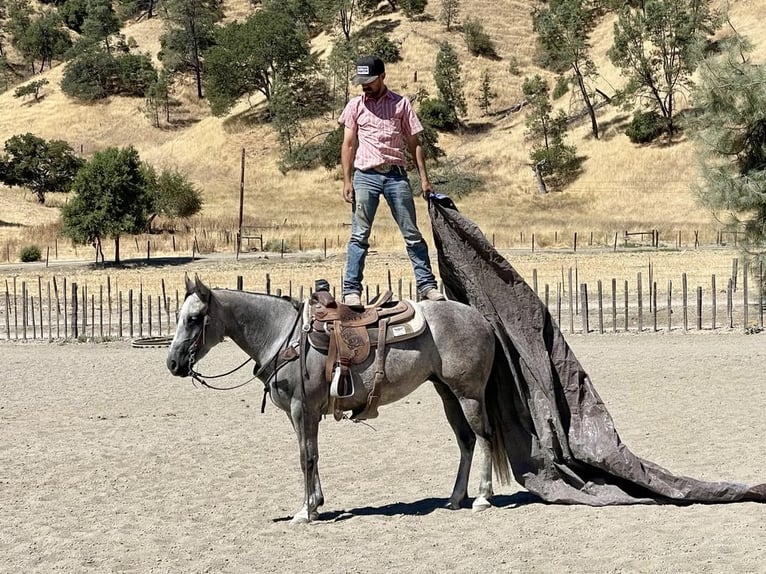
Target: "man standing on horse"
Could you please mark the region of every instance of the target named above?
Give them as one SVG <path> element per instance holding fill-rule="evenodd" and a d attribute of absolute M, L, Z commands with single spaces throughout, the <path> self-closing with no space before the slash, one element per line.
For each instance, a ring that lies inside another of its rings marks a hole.
<path fill-rule="evenodd" d="M 385 65 L 379 57 L 365 56 L 357 61 L 353 83 L 362 86 L 363 94 L 350 100 L 338 120 L 345 127 L 341 153 L 341 163 L 343 171 L 343 199 L 353 205 L 352 228 L 348 247 L 343 287 L 344 303 L 351 305 L 361 305 L 362 282 L 371 229 L 381 196 L 385 199 L 404 238 L 407 252 L 413 266 L 418 292 L 421 298 L 434 301 L 446 299 L 437 288 L 437 283 L 431 267 L 427 245 L 417 226 L 415 204 L 406 171 L 405 144 L 415 162 L 420 176 L 422 192 L 426 199 L 432 192 L 419 135 L 423 128 L 408 99 L 388 89 L 385 83 Z"/>

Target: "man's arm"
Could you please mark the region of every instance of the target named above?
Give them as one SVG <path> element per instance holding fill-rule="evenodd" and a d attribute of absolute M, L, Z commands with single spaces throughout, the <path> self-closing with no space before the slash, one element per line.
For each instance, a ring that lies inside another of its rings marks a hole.
<path fill-rule="evenodd" d="M 357 139 L 356 130 L 345 126 L 343 140 L 341 148 L 341 164 L 343 176 L 343 186 L 342 195 L 344 200 L 348 203 L 352 203 L 354 198 L 353 183 L 353 164 Z"/>
<path fill-rule="evenodd" d="M 410 152 L 415 161 L 419 174 L 421 182 L 421 188 L 425 199 L 433 192 L 428 176 L 424 154 L 422 144 L 421 146 L 419 135 L 413 135 L 407 136 L 407 144 Z"/>

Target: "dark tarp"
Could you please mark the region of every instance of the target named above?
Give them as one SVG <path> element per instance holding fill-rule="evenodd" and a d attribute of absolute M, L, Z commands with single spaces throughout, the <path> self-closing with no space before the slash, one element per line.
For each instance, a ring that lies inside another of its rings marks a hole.
<path fill-rule="evenodd" d="M 502 433 L 514 476 L 526 489 L 548 502 L 597 506 L 621 504 L 654 503 L 727 502 L 747 500 L 766 501 L 766 484 L 753 487 L 744 484 L 702 481 L 673 474 L 665 469 L 632 453 L 621 440 L 608 411 L 544 304 L 509 263 L 495 250 L 475 224 L 458 212 L 449 198 L 434 196 L 429 201 L 429 210 L 441 277 L 449 297 L 477 308 L 494 327 L 498 349 L 488 393 L 488 409 L 499 409 L 503 428 L 494 430 Z"/>

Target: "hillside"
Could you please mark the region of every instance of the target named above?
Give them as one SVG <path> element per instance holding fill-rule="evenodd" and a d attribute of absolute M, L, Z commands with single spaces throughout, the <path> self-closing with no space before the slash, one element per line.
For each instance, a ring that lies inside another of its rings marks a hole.
<path fill-rule="evenodd" d="M 582 175 L 566 191 L 536 196 L 524 133 L 524 113 L 498 113 L 482 118 L 476 99 L 482 72 L 489 69 L 499 96 L 493 103 L 493 112 L 501 112 L 521 100 L 522 77 L 539 71 L 534 65 L 534 37 L 531 27 L 530 3 L 517 0 L 464 0 L 462 13 L 481 20 L 494 41 L 500 58 L 493 60 L 470 57 L 458 32 L 446 33 L 436 18 L 440 2 L 431 0 L 425 20 L 412 23 L 396 14 L 383 14 L 394 40 L 401 43 L 403 62 L 388 67 L 387 82 L 392 89 L 409 94 L 422 87 L 435 94 L 432 69 L 439 42 L 450 39 L 460 55 L 469 108 L 466 133 L 441 137 L 440 144 L 451 158 L 486 178 L 486 190 L 462 199 L 459 206 L 487 232 L 509 237 L 523 233 L 596 232 L 607 238 L 616 231 L 631 228 L 658 228 L 667 234 L 677 230 L 712 229 L 710 215 L 696 206 L 690 187 L 697 177 L 692 146 L 683 139 L 672 145 L 634 146 L 622 132 L 631 114 L 611 108 L 601 109 L 602 139 L 593 141 L 586 123 L 574 127 L 569 139 L 585 158 Z M 226 118 L 211 117 L 205 104 L 196 102 L 191 85 L 179 85 L 175 95 L 181 106 L 173 111 L 174 127 L 155 129 L 141 111 L 142 100 L 119 98 L 85 106 L 66 97 L 59 88 L 63 66 L 43 73 L 50 83 L 41 102 L 33 104 L 14 98 L 11 89 L 0 95 L 0 142 L 18 133 L 30 132 L 47 139 L 64 139 L 87 157 L 106 146 L 135 145 L 143 159 L 158 167 L 177 167 L 202 189 L 207 203 L 195 226 L 235 229 L 237 219 L 241 148 L 247 150 L 245 212 L 247 221 L 282 225 L 285 236 L 308 238 L 346 236 L 342 226 L 348 221 L 347 207 L 340 199 L 338 173 L 319 170 L 281 174 L 277 168 L 277 141 L 269 126 L 254 122 L 247 102 L 243 102 Z M 38 225 L 55 223 L 63 198 L 51 198 L 52 207 L 38 207 L 30 194 L 4 188 L 0 194 L 0 248 L 4 242 L 22 243 L 40 235 Z M 730 5 L 731 23 L 756 44 L 756 57 L 762 61 L 766 55 L 763 27 L 766 20 L 766 0 L 733 0 Z M 621 81 L 605 55 L 611 43 L 612 20 L 603 21 L 592 37 L 593 54 L 602 75 L 600 89 L 610 94 Z M 156 55 L 163 22 L 156 19 L 130 24 L 123 33 L 137 41 L 140 51 Z M 399 247 L 400 241 L 387 218 L 379 218 L 377 247 Z M 228 18 L 243 18 L 250 2 L 230 0 L 225 3 Z M 507 71 L 510 56 L 517 58 L 523 74 L 514 77 Z M 316 51 L 324 54 L 327 38 L 317 38 Z M 333 124 L 335 118 L 327 116 L 317 132 Z"/>

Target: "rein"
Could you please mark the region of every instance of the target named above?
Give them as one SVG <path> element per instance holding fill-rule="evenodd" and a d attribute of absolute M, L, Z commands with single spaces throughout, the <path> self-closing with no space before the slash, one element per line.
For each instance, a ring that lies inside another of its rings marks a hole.
<path fill-rule="evenodd" d="M 288 347 L 290 338 L 301 318 L 304 303 L 302 303 L 295 320 L 286 338 L 279 346 L 279 350 L 273 359 L 266 362 L 259 369 L 257 363 L 252 377 L 241 383 L 228 387 L 219 387 L 208 383 L 206 379 L 215 379 L 224 377 L 232 374 L 240 369 L 254 359 L 250 356 L 242 363 L 238 366 L 224 373 L 216 375 L 204 375 L 194 369 L 196 351 L 205 339 L 205 326 L 208 324 L 206 319 L 197 338 L 191 346 L 190 357 L 190 375 L 193 380 L 202 386 L 212 390 L 223 391 L 230 391 L 244 386 L 260 376 L 273 361 L 274 367 L 274 371 L 264 382 L 264 395 L 261 407 L 261 413 L 265 410 L 266 397 L 270 390 L 270 380 L 275 377 L 281 365 L 293 359 L 294 357 L 284 360 L 280 365 L 279 358 Z"/>

